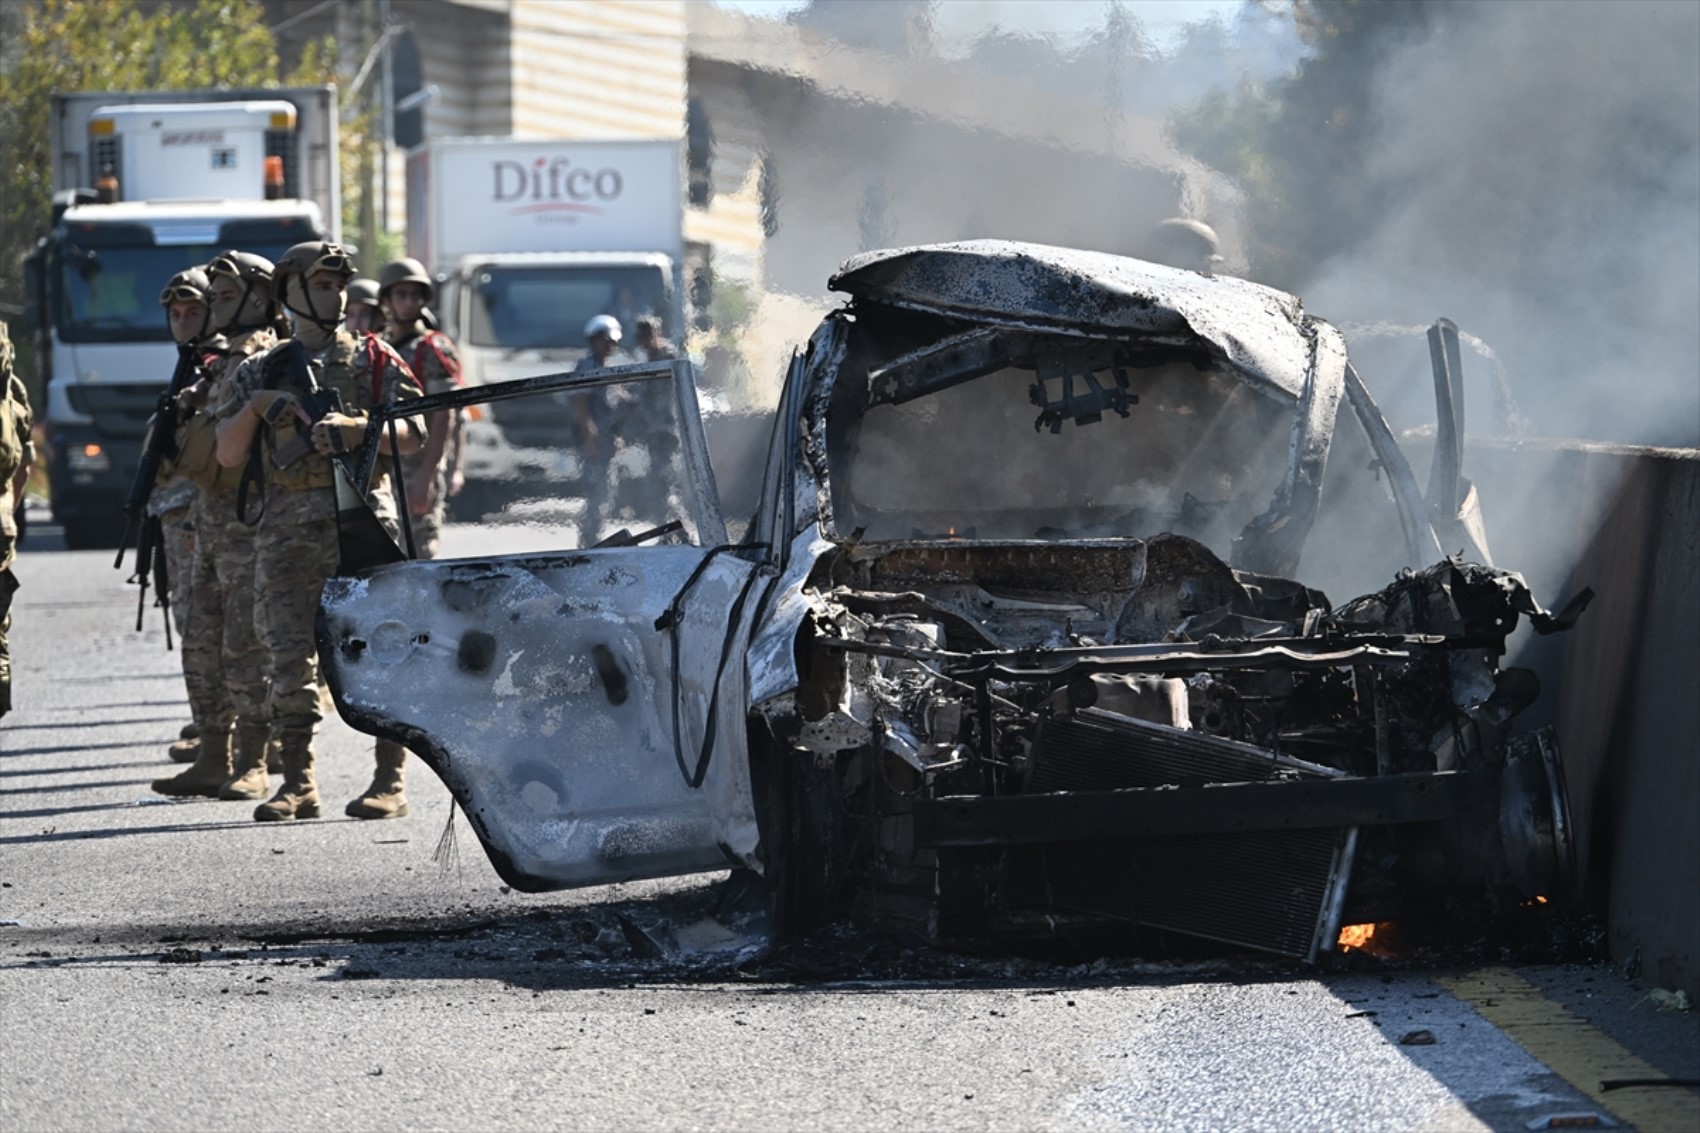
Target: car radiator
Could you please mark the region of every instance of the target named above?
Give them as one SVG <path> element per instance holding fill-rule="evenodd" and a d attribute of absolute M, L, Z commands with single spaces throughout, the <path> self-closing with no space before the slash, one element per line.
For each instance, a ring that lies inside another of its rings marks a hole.
<path fill-rule="evenodd" d="M 1012 847 L 1007 854 L 1006 894 L 1012 905 L 1096 915 L 1312 960 L 1334 941 L 1356 841 L 1355 828 L 1324 828 Z M 1274 778 L 1330 778 L 1343 773 L 1247 745 L 1087 708 L 1075 716 L 1046 719 L 1035 738 L 1026 792 L 1090 791 L 1264 781 Z"/>

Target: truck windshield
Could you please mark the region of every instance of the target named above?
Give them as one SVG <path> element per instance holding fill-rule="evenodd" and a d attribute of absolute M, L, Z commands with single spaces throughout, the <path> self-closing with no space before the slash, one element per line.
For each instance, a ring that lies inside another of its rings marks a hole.
<path fill-rule="evenodd" d="M 469 345 L 514 349 L 585 348 L 584 327 L 591 318 L 605 313 L 619 320 L 626 339 L 630 339 L 636 318 L 647 315 L 661 318 L 666 335 L 665 275 L 659 267 L 546 266 L 528 267 L 488 265 L 476 271 L 466 301 L 470 303 L 468 337 Z"/>
<path fill-rule="evenodd" d="M 203 265 L 226 248 L 236 247 L 275 260 L 295 242 L 299 232 L 285 231 L 282 241 L 156 246 L 148 229 L 123 224 L 121 232 L 104 233 L 94 226 L 79 226 L 57 241 L 55 325 L 61 341 L 77 343 L 170 341 L 170 334 L 158 296 L 172 275 L 191 266 Z"/>

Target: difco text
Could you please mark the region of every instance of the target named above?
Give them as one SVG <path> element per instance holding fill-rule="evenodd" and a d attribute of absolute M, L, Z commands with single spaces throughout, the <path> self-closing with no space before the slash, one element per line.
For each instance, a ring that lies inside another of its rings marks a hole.
<path fill-rule="evenodd" d="M 540 202 L 557 201 L 611 201 L 619 197 L 623 188 L 623 178 L 618 170 L 610 167 L 594 169 L 573 166 L 567 158 L 558 158 L 552 161 L 539 157 L 528 165 L 516 160 L 500 160 L 492 163 L 494 179 L 493 200 L 499 203 L 527 200 Z"/>

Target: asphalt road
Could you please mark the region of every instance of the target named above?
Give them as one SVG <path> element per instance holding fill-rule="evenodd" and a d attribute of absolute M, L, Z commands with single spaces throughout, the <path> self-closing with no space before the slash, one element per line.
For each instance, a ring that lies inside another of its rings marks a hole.
<path fill-rule="evenodd" d="M 158 611 L 135 633 L 135 597 L 105 554 L 63 552 L 51 528 L 38 524 L 21 559 L 13 641 L 18 709 L 0 725 L 0 1127 L 6 1130 L 427 1128 L 1523 1130 L 1553 1114 L 1586 1114 L 1648 1128 L 1700 1129 L 1700 1094 L 1671 1088 L 1586 1095 L 1613 1073 L 1700 1074 L 1700 1028 L 1693 1013 L 1659 1011 L 1644 988 L 1605 966 L 1320 972 L 1241 956 L 1154 964 L 1124 958 L 1081 965 L 958 958 L 840 930 L 783 953 L 766 952 L 751 917 L 717 909 L 725 888 L 716 877 L 537 896 L 506 892 L 463 823 L 456 853 L 444 852 L 450 800 L 426 769 L 412 765 L 410 818 L 369 824 L 339 817 L 370 774 L 369 741 L 335 720 L 324 730 L 320 768 L 331 819 L 271 826 L 250 822 L 251 804 L 167 801 L 147 788 L 187 713 L 176 654 L 165 652 Z M 469 529 L 450 529 L 450 550 L 483 541 Z"/>

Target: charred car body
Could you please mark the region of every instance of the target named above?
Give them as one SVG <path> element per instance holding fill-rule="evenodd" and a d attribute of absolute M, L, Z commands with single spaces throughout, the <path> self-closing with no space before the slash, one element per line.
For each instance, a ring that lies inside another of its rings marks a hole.
<path fill-rule="evenodd" d="M 1338 331 L 1269 288 L 1116 257 L 998 241 L 871 252 L 849 262 L 831 285 L 851 296 L 794 358 L 779 405 L 758 510 L 732 542 L 720 515 L 687 363 L 633 367 L 445 395 L 477 399 L 614 387 L 667 413 L 678 444 L 647 463 L 651 499 L 680 527 L 642 546 L 622 537 L 569 553 L 350 568 L 326 587 L 320 653 L 344 718 L 409 744 L 449 785 L 505 881 L 532 891 L 740 866 L 763 872 L 782 924 L 796 926 L 847 913 L 959 944 L 1160 929 L 1313 959 L 1332 947 L 1343 921 L 1395 919 L 1462 901 L 1558 897 L 1574 857 L 1558 749 L 1550 732 L 1516 735 L 1510 721 L 1539 691 L 1531 673 L 1497 666 L 1520 617 L 1546 633 L 1569 622 L 1541 609 L 1517 575 L 1494 568 L 1458 454 L 1462 428 L 1456 341 L 1437 326 L 1434 356 L 1441 421 L 1426 493 L 1346 357 Z M 1335 607 L 1318 587 L 1357 584 L 1369 594 Z"/>

